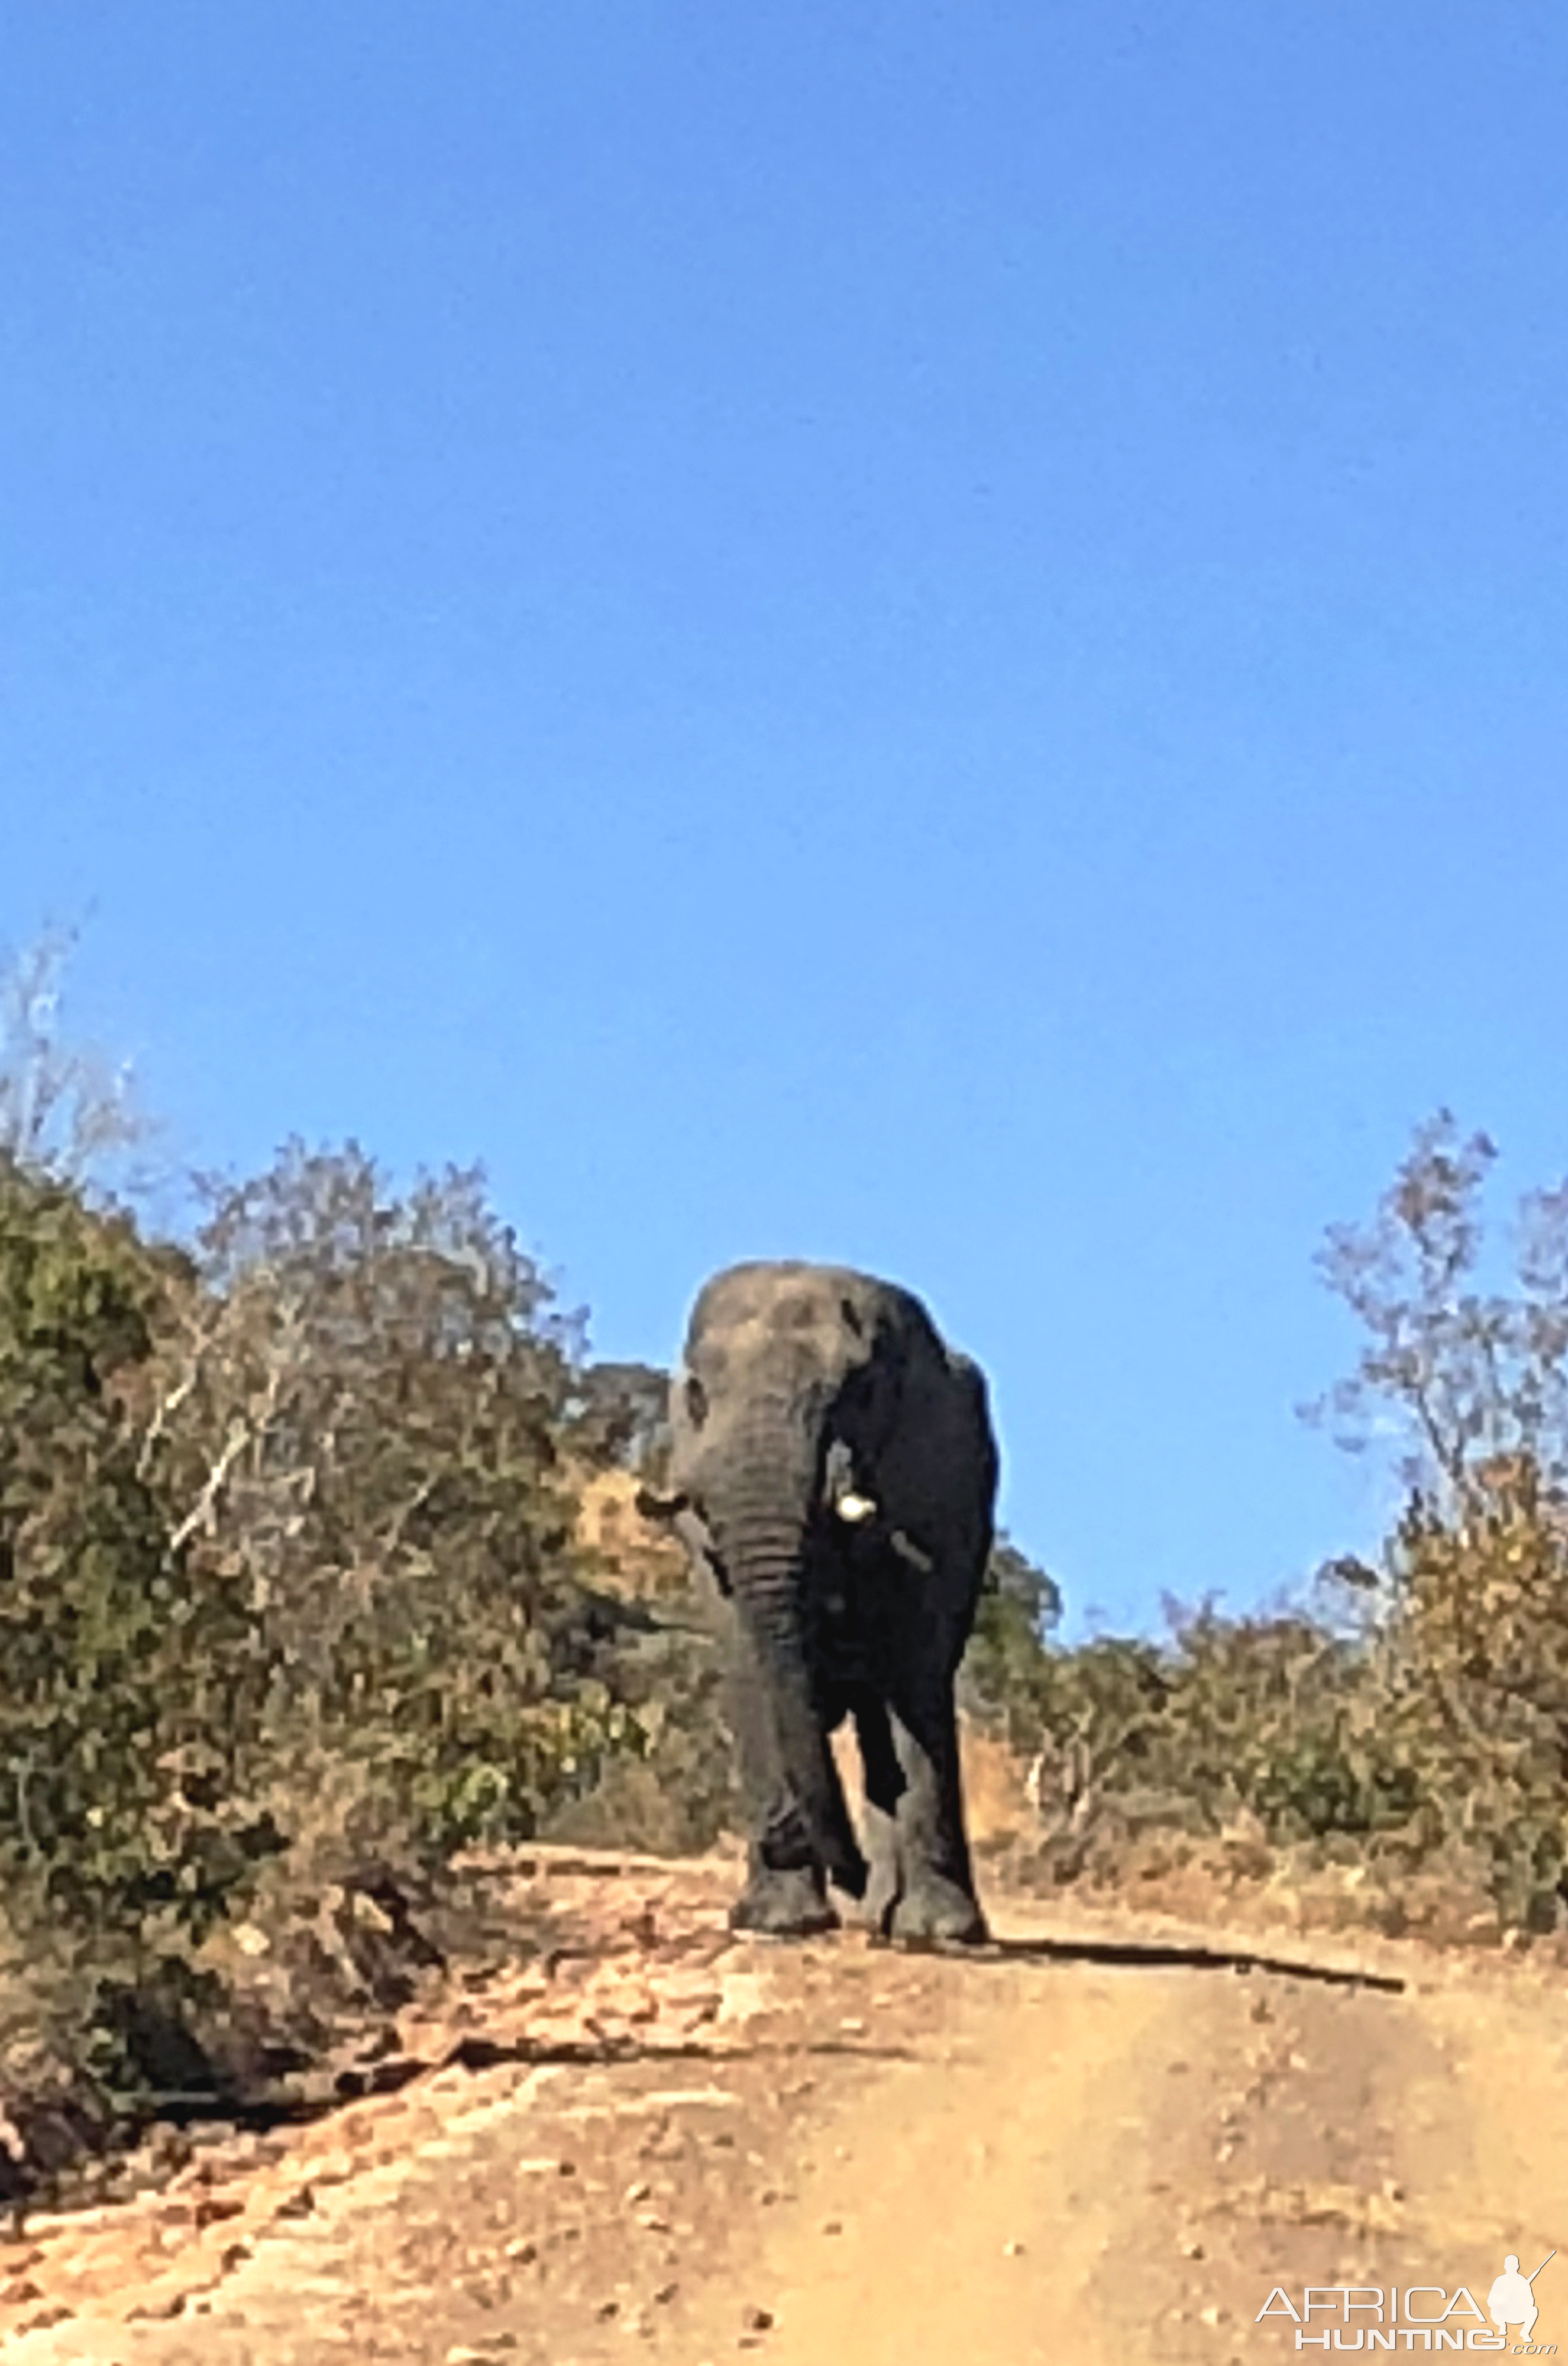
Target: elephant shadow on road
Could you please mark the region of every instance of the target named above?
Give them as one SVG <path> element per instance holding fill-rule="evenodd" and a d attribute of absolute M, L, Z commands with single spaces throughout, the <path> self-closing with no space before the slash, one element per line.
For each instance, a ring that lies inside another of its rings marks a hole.
<path fill-rule="evenodd" d="M 1262 1950 L 1213 1946 L 1200 1943 L 1042 1937 L 994 1939 L 965 1953 L 977 1964 L 1010 1965 L 1023 1963 L 1134 1969 L 1187 1969 L 1203 1972 L 1261 1973 L 1329 1986 L 1367 1989 L 1386 1994 L 1404 1994 L 1407 1983 L 1398 1976 L 1279 1955 Z"/>

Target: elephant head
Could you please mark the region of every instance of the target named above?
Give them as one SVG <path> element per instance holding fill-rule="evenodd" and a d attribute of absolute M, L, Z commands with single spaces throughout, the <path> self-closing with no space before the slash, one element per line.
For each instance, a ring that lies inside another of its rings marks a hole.
<path fill-rule="evenodd" d="M 672 1495 L 657 1508 L 676 1521 L 733 1601 L 765 1691 L 778 1774 L 795 1808 L 795 1829 L 773 1842 L 779 1865 L 819 1863 L 851 1894 L 861 1895 L 866 1876 L 828 1743 L 811 1663 L 808 1606 L 814 1557 L 852 1529 L 863 1535 L 886 1518 L 882 1485 L 908 1390 L 919 1390 L 922 1368 L 948 1383 L 947 1355 L 918 1300 L 852 1272 L 796 1264 L 752 1264 L 730 1268 L 709 1283 L 695 1301 L 681 1368 L 671 1382 Z"/>

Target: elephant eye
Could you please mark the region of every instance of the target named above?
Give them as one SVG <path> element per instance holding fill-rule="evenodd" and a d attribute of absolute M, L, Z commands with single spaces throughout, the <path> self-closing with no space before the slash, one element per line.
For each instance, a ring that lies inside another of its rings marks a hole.
<path fill-rule="evenodd" d="M 686 1410 L 694 1427 L 700 1428 L 706 1420 L 708 1409 L 707 1394 L 699 1379 L 694 1375 L 687 1378 L 684 1390 Z"/>

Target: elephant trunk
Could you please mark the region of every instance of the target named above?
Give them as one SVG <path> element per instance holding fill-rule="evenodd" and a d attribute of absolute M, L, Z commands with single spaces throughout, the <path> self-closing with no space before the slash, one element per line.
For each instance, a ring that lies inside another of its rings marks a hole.
<path fill-rule="evenodd" d="M 737 1608 L 761 1675 L 762 1698 L 771 1715 L 777 1771 L 794 1813 L 764 1843 L 764 1857 L 781 1867 L 819 1862 L 838 1886 L 855 1898 L 863 1895 L 867 1875 L 829 1745 L 813 1673 L 807 1610 L 808 1536 L 819 1477 L 814 1443 L 781 1407 L 772 1419 L 751 1426 L 735 1463 L 742 1476 L 719 1515 L 723 1550 Z"/>

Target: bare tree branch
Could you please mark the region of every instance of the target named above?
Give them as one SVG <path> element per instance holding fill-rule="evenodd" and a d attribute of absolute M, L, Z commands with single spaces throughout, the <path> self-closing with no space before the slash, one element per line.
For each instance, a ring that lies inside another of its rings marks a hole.
<path fill-rule="evenodd" d="M 76 945 L 75 931 L 51 929 L 0 968 L 0 1155 L 26 1170 L 85 1188 L 105 1185 L 124 1167 L 130 1153 L 145 1144 L 154 1129 L 136 1103 L 131 1064 L 113 1064 L 91 1046 L 71 1044 L 62 1026 L 62 975 Z"/>

